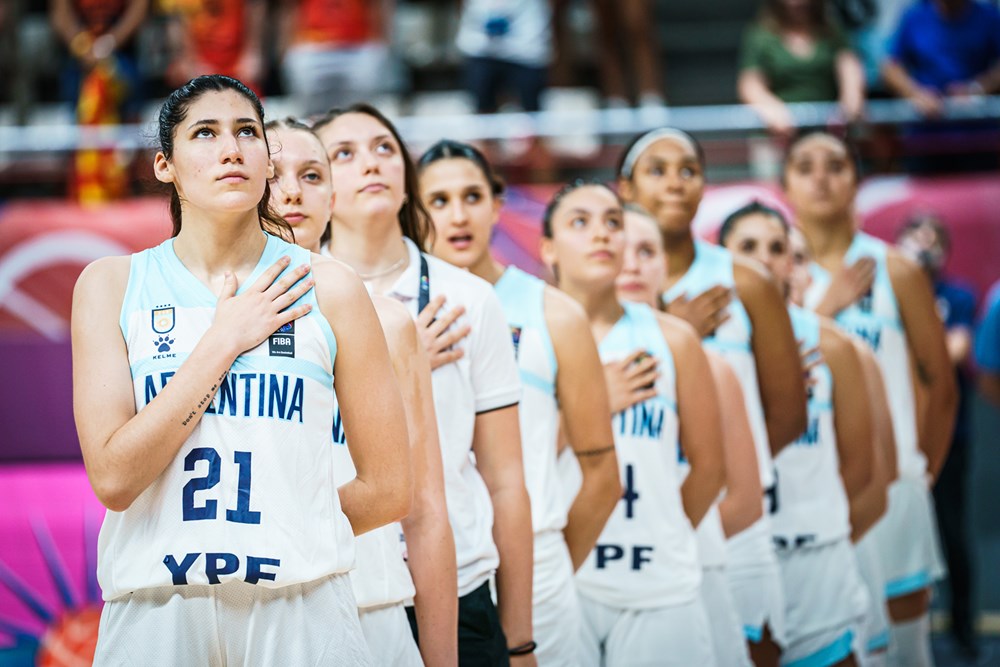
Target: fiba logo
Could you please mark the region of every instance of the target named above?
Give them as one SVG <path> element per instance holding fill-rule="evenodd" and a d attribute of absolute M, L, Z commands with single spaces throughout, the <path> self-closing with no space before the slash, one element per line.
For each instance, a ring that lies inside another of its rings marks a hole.
<path fill-rule="evenodd" d="M 515 355 L 515 359 L 518 358 L 520 338 L 521 337 L 522 329 L 521 327 L 517 327 L 511 326 L 510 328 L 512 339 Z"/>

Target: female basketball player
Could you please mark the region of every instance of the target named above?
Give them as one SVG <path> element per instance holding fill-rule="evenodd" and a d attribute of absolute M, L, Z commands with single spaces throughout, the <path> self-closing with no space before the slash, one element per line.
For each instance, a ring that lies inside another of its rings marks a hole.
<path fill-rule="evenodd" d="M 642 350 L 657 360 L 656 396 L 615 414 L 612 424 L 624 488 L 622 499 L 600 536 L 595 549 L 576 573 L 584 619 L 582 664 L 610 666 L 640 664 L 676 665 L 715 664 L 708 621 L 700 596 L 701 571 L 693 528 L 699 524 L 721 491 L 724 475 L 720 420 L 715 388 L 696 334 L 685 324 L 672 321 L 644 305 L 618 301 L 614 283 L 621 269 L 625 244 L 621 203 L 607 186 L 577 182 L 562 189 L 548 205 L 543 222 L 542 258 L 558 278 L 558 286 L 584 307 L 603 362 L 608 363 Z M 679 469 L 680 441 L 691 468 L 682 485 Z"/>
<path fill-rule="evenodd" d="M 859 663 L 864 667 L 885 667 L 889 636 L 889 625 L 885 594 L 885 582 L 874 539 L 870 530 L 885 513 L 888 505 L 887 493 L 889 486 L 896 478 L 896 457 L 891 415 L 881 372 L 871 349 L 857 338 L 850 338 L 862 364 L 868 401 L 871 407 L 876 440 L 872 460 L 871 482 L 851 505 L 850 522 L 859 570 L 869 595 L 869 605 L 865 618 L 859 626 Z M 793 227 L 789 229 L 789 244 L 792 260 L 792 269 L 789 282 L 789 301 L 800 308 L 804 307 L 805 294 L 811 283 L 809 268 L 811 260 L 805 239 L 800 230 Z"/>
<path fill-rule="evenodd" d="M 457 597 L 454 543 L 447 517 L 442 468 L 431 391 L 430 367 L 405 307 L 393 299 L 375 296 L 373 302 L 384 331 L 405 403 L 415 482 L 414 502 L 410 513 L 402 522 L 409 557 L 404 561 L 399 544 L 399 526 L 392 523 L 358 537 L 356 568 L 351 572 L 362 627 L 377 665 L 453 665 L 457 663 Z M 272 206 L 294 228 L 297 243 L 319 253 L 322 237 L 328 237 L 333 198 L 333 186 L 325 147 L 309 127 L 292 119 L 270 122 L 265 126 L 275 168 L 271 192 Z M 419 653 L 408 622 L 403 603 L 413 599 L 422 638 Z M 338 471 L 344 479 L 350 479 L 356 472 L 345 447 L 336 447 Z M 346 442 L 338 412 L 334 416 L 335 446 Z"/>
<path fill-rule="evenodd" d="M 161 108 L 154 174 L 171 185 L 174 238 L 132 257 L 96 261 L 81 276 L 74 296 L 74 406 L 84 459 L 97 496 L 109 509 L 99 542 L 99 579 L 106 597 L 96 663 L 119 664 L 155 660 L 172 664 L 370 662 L 347 573 L 353 558 L 353 537 L 406 515 L 411 488 L 403 407 L 377 318 L 361 282 L 340 263 L 315 257 L 274 235 L 290 230 L 269 208 L 267 180 L 272 170 L 260 101 L 235 79 L 215 75 L 196 78 L 173 92 Z M 331 433 L 334 377 L 341 392 L 341 410 L 359 475 L 337 491 Z"/>
<path fill-rule="evenodd" d="M 818 665 L 854 665 L 853 636 L 870 603 L 859 575 L 850 542 L 850 510 L 870 484 L 875 435 L 867 391 L 857 390 L 865 385 L 864 371 L 850 338 L 812 313 L 789 304 L 795 335 L 804 349 L 816 349 L 820 360 L 809 369 L 809 427 L 793 444 L 774 457 L 778 482 L 779 509 L 772 517 L 772 527 L 784 581 L 788 643 L 782 658 L 785 663 L 805 662 Z M 756 260 L 769 270 L 788 295 L 792 268 L 788 226 L 781 212 L 754 201 L 729 215 L 720 229 L 719 242 L 736 255 Z"/>
<path fill-rule="evenodd" d="M 525 394 L 519 408 L 526 482 L 531 500 L 534 538 L 533 623 L 539 665 L 578 665 L 580 605 L 572 582 L 574 570 L 587 558 L 621 494 L 611 423 L 600 359 L 582 308 L 569 297 L 513 266 L 505 267 L 490 254 L 489 242 L 502 205 L 504 186 L 478 149 L 458 142 L 440 141 L 419 159 L 421 199 L 435 224 L 433 252 L 439 258 L 466 269 L 493 284 L 510 326 Z M 556 444 L 561 409 L 568 437 L 582 470 L 582 486 L 567 514 L 558 479 Z"/>
<path fill-rule="evenodd" d="M 531 613 L 532 569 L 531 512 L 523 474 L 517 405 L 521 390 L 510 334 L 500 305 L 489 283 L 422 252 L 429 230 L 429 220 L 419 197 L 416 171 L 394 127 L 374 107 L 359 105 L 325 115 L 315 127 L 329 155 L 336 192 L 330 253 L 354 267 L 374 293 L 388 295 L 402 301 L 430 341 L 432 358 L 441 348 L 442 337 L 462 335 L 464 326 L 472 327 L 466 338 L 449 342 L 460 346 L 463 355 L 433 370 L 433 391 L 445 477 L 448 510 L 456 546 L 459 602 L 459 664 L 506 664 L 510 653 L 518 664 L 534 664 Z M 443 300 L 465 310 L 450 333 L 426 317 L 427 307 L 438 308 Z M 489 581 L 495 570 L 499 616 L 490 596 Z"/>
<path fill-rule="evenodd" d="M 701 596 L 710 620 L 715 658 L 718 665 L 749 666 L 750 660 L 740 621 L 726 581 L 725 566 L 725 539 L 753 525 L 762 515 L 760 480 L 753 441 L 742 392 L 734 372 L 720 356 L 712 352 L 706 352 L 719 395 L 722 420 L 726 478 L 725 494 L 696 529 L 702 573 Z M 624 214 L 626 245 L 623 267 L 616 282 L 619 299 L 645 304 L 656 310 L 663 306 L 660 297 L 667 270 L 663 241 L 657 223 L 646 211 L 635 205 L 626 205 Z M 687 472 L 687 460 L 681 459 L 682 476 Z M 609 382 L 609 386 L 620 386 L 621 383 Z"/>
<path fill-rule="evenodd" d="M 862 337 L 875 352 L 888 387 L 897 451 L 898 480 L 891 485 L 888 514 L 873 530 L 884 569 L 890 614 L 893 621 L 889 664 L 930 665 L 929 626 L 929 587 L 942 573 L 933 512 L 928 488 L 944 462 L 955 414 L 957 395 L 940 319 L 936 313 L 931 288 L 920 268 L 877 239 L 855 230 L 854 201 L 858 185 L 858 169 L 846 144 L 832 135 L 815 131 L 800 137 L 790 145 L 783 170 L 784 189 L 813 254 L 813 284 L 806 301 L 821 314 L 835 317 L 840 326 Z M 929 400 L 925 414 L 915 413 L 910 365 L 911 357 Z M 867 269 L 867 285 L 857 277 Z M 861 258 L 869 258 L 866 264 L 856 265 Z"/>
<path fill-rule="evenodd" d="M 650 211 L 661 227 L 668 258 L 668 274 L 664 297 L 668 312 L 689 320 L 704 337 L 706 346 L 722 355 L 739 376 L 753 433 L 768 512 L 776 509 L 772 456 L 793 440 L 806 428 L 806 401 L 799 356 L 788 315 L 776 286 L 759 269 L 720 248 L 695 240 L 690 229 L 702 197 L 704 182 L 704 159 L 700 146 L 686 133 L 665 127 L 636 138 L 625 152 L 618 168 L 620 190 L 624 198 Z M 783 639 L 783 599 L 767 516 L 728 542 L 727 574 L 756 666 L 777 665 Z"/>

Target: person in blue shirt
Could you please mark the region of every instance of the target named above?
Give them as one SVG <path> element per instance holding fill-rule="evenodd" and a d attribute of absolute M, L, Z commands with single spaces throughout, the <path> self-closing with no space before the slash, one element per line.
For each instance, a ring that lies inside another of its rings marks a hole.
<path fill-rule="evenodd" d="M 982 395 L 994 405 L 1000 407 L 1000 281 L 997 281 L 991 288 L 986 301 L 988 305 L 983 318 L 976 333 L 975 348 L 975 360 L 979 371 L 978 376 L 978 388 Z"/>
<path fill-rule="evenodd" d="M 933 283 L 938 312 L 945 326 L 948 354 L 955 368 L 959 395 L 959 404 L 950 451 L 934 489 L 935 506 L 939 519 L 938 525 L 949 573 L 951 633 L 962 652 L 972 659 L 978 654 L 973 618 L 971 550 L 967 530 L 967 476 L 969 444 L 970 402 L 972 379 L 969 364 L 972 351 L 972 334 L 976 305 L 975 293 L 961 282 L 944 276 L 943 271 L 951 246 L 947 228 L 936 214 L 922 211 L 908 219 L 897 233 L 897 246 L 925 270 Z"/>
<path fill-rule="evenodd" d="M 934 121 L 942 116 L 946 98 L 971 100 L 1000 91 L 1000 12 L 994 4 L 978 0 L 918 0 L 903 14 L 882 69 L 883 80 L 891 92 L 910 101 L 921 116 Z M 975 122 L 919 124 L 904 130 L 910 140 L 907 152 L 916 155 L 909 160 L 908 170 L 924 172 L 946 169 L 950 171 L 985 170 L 997 167 L 996 140 L 988 141 L 984 135 L 986 131 L 996 131 L 996 121 Z M 948 159 L 961 154 L 961 160 Z"/>

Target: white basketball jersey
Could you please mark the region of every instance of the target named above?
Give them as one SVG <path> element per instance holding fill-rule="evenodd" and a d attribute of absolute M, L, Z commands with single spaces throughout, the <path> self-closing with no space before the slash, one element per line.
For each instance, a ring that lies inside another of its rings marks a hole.
<path fill-rule="evenodd" d="M 885 242 L 858 231 L 842 260 L 847 267 L 863 257 L 872 257 L 876 263 L 875 277 L 871 290 L 838 314 L 835 319 L 841 328 L 858 336 L 873 349 L 886 384 L 897 450 L 898 469 L 901 476 L 922 480 L 927 468 L 926 458 L 918 446 L 913 381 L 911 374 L 908 342 L 887 268 L 887 248 Z M 819 304 L 833 277 L 825 270 L 815 263 L 810 266 L 813 282 L 806 295 L 806 303 L 811 309 Z"/>
<path fill-rule="evenodd" d="M 523 389 L 519 412 L 525 480 L 531 503 L 533 529 L 536 534 L 546 531 L 561 531 L 567 523 L 567 510 L 563 502 L 556 462 L 556 449 L 559 425 L 559 408 L 556 398 L 556 357 L 545 318 L 544 303 L 545 282 L 510 265 L 494 287 L 509 324 Z"/>
<path fill-rule="evenodd" d="M 768 516 L 773 507 L 774 473 L 769 440 L 759 388 L 755 357 L 751 345 L 752 325 L 746 310 L 735 291 L 732 255 L 727 250 L 695 239 L 695 258 L 688 270 L 662 298 L 665 304 L 682 295 L 690 299 L 715 286 L 723 286 L 732 290 L 732 300 L 727 308 L 729 319 L 703 340 L 705 347 L 720 354 L 732 368 L 740 382 L 755 447 L 764 495 L 764 516 L 750 527 L 729 539 L 727 549 L 729 564 L 736 565 L 770 563 L 774 560 Z"/>
<path fill-rule="evenodd" d="M 675 369 L 672 355 L 653 311 L 644 304 L 623 303 L 624 313 L 599 346 L 602 362 L 620 360 L 639 348 L 645 350 L 658 360 L 657 396 L 613 415 L 612 423 L 623 488 L 623 496 L 604 527 L 595 547 L 575 576 L 581 594 L 607 605 L 625 609 L 644 609 L 683 604 L 696 598 L 699 592 L 701 572 L 694 532 L 683 510 L 678 465 L 678 425 Z"/>
<path fill-rule="evenodd" d="M 330 425 L 333 419 L 333 365 L 337 349 L 333 333 L 311 290 L 297 302 L 312 304 L 312 312 L 290 323 L 236 359 L 195 429 L 166 469 L 123 513 L 108 511 L 100 534 L 98 576 L 106 601 L 142 588 L 241 581 L 274 588 L 315 580 L 350 568 L 354 559 L 353 531 L 339 504 Z M 218 297 L 186 269 L 175 254 L 172 240 L 132 256 L 128 284 L 122 307 L 120 325 L 127 347 L 137 410 L 142 410 L 163 388 L 212 325 Z M 283 255 L 291 256 L 290 268 L 311 261 L 309 252 L 269 235 L 254 272 L 242 282 L 241 291 Z"/>
<path fill-rule="evenodd" d="M 811 370 L 812 385 L 808 390 L 808 419 L 806 431 L 794 442 L 783 449 L 775 459 L 777 486 L 776 502 L 777 511 L 770 517 L 775 546 L 780 550 L 817 546 L 845 538 L 850 532 L 848 501 L 839 472 L 839 460 L 833 410 L 833 378 L 829 367 L 824 361 Z M 819 346 L 820 319 L 813 313 L 791 305 L 789 311 L 796 339 L 804 350 Z"/>
<path fill-rule="evenodd" d="M 356 565 L 350 574 L 357 605 L 361 610 L 409 601 L 415 596 L 415 589 L 409 569 L 403 557 L 403 546 L 401 542 L 402 527 L 398 522 L 380 527 L 356 537 Z M 338 480 L 344 485 L 356 477 L 357 472 L 349 451 L 339 409 L 336 404 L 333 423 L 334 465 Z"/>

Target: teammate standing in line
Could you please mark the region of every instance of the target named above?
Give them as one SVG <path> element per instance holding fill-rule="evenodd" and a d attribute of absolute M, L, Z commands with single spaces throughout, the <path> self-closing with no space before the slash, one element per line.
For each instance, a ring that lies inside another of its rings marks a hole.
<path fill-rule="evenodd" d="M 490 255 L 490 235 L 499 218 L 504 186 L 482 154 L 471 145 L 442 140 L 430 148 L 419 160 L 421 198 L 435 225 L 433 254 L 494 284 L 512 334 L 525 395 L 519 408 L 526 482 L 531 500 L 534 537 L 533 624 L 539 665 L 579 665 L 580 604 L 573 585 L 573 573 L 588 556 L 622 493 L 601 363 L 583 308 L 569 297 L 513 266 L 505 267 Z M 567 513 L 558 477 L 556 444 L 561 413 L 582 474 L 582 486 Z"/>
<path fill-rule="evenodd" d="M 789 312 L 800 347 L 818 356 L 809 361 L 809 425 L 803 434 L 775 457 L 779 507 L 771 522 L 785 589 L 788 645 L 781 659 L 784 664 L 804 663 L 819 667 L 856 664 L 854 635 L 868 608 L 868 599 L 851 546 L 850 510 L 870 484 L 875 434 L 867 392 L 857 390 L 865 384 L 864 370 L 850 338 L 813 313 L 789 303 Z M 788 296 L 792 267 L 788 224 L 780 212 L 754 201 L 729 215 L 720 227 L 719 242 L 734 254 L 755 260 L 768 269 Z"/>
<path fill-rule="evenodd" d="M 456 546 L 459 604 L 459 663 L 463 665 L 507 665 L 534 665 L 531 606 L 532 578 L 531 510 L 524 480 L 517 406 L 521 390 L 509 329 L 494 291 L 486 281 L 424 253 L 431 223 L 420 199 L 415 168 L 395 128 L 375 108 L 359 105 L 331 112 L 315 125 L 329 156 L 335 192 L 330 253 L 355 268 L 372 292 L 401 300 L 415 320 L 431 356 L 433 393 L 444 471 L 448 511 Z M 447 330 L 448 317 L 432 320 L 445 301 L 464 312 Z M 495 571 L 499 611 L 491 599 L 489 581 Z"/>
<path fill-rule="evenodd" d="M 637 137 L 626 149 L 618 166 L 619 187 L 624 199 L 647 209 L 659 223 L 667 253 L 668 278 L 663 298 L 669 312 L 689 321 L 702 334 L 706 346 L 722 355 L 739 377 L 753 433 L 767 513 L 778 509 L 772 456 L 798 437 L 806 428 L 806 400 L 800 359 L 788 315 L 777 287 L 760 269 L 718 247 L 694 239 L 691 228 L 704 189 L 704 160 L 701 148 L 693 138 L 679 130 L 664 128 Z M 784 640 L 784 599 L 767 514 L 753 526 L 728 540 L 727 573 L 755 665 L 777 665 Z"/>
<path fill-rule="evenodd" d="M 725 539 L 751 526 L 762 516 L 762 492 L 752 435 L 738 379 L 728 364 L 717 353 L 706 352 L 719 395 L 722 420 L 726 478 L 724 495 L 712 508 L 696 529 L 700 564 L 702 568 L 701 596 L 710 622 L 715 658 L 718 665 L 741 667 L 751 664 L 740 620 L 726 580 L 725 563 Z M 623 268 L 616 282 L 617 292 L 621 300 L 643 303 L 655 309 L 663 307 L 660 297 L 667 272 L 665 250 L 657 222 L 637 205 L 627 205 L 624 212 L 626 245 Z M 613 394 L 612 403 L 627 401 L 630 394 L 622 383 L 609 380 L 609 389 Z M 680 461 L 682 477 L 688 473 L 687 459 L 682 456 Z"/>
<path fill-rule="evenodd" d="M 405 306 L 392 299 L 376 296 L 372 299 L 385 334 L 406 410 L 415 484 L 412 511 L 402 522 L 409 557 L 404 561 L 399 542 L 400 525 L 392 523 L 358 537 L 356 565 L 351 574 L 362 627 L 377 665 L 453 665 L 457 663 L 457 597 L 454 543 L 447 517 L 442 467 L 431 390 L 430 366 Z M 309 127 L 292 119 L 268 122 L 266 129 L 275 169 L 271 192 L 272 207 L 292 226 L 297 244 L 316 253 L 321 252 L 321 238 L 328 237 L 333 201 L 333 186 L 325 147 Z M 346 444 L 339 411 L 334 415 L 333 429 L 338 477 L 348 481 L 356 474 Z M 419 652 L 410 629 L 403 603 L 412 599 L 423 631 Z"/>
<path fill-rule="evenodd" d="M 408 512 L 411 488 L 404 409 L 377 318 L 361 282 L 340 263 L 316 257 L 274 235 L 291 231 L 269 208 L 268 178 L 272 171 L 260 100 L 239 81 L 217 75 L 196 78 L 173 92 L 161 108 L 154 176 L 172 186 L 173 239 L 134 256 L 101 259 L 85 269 L 76 287 L 73 307 L 74 406 L 83 454 L 95 493 L 109 509 L 99 540 L 98 577 L 105 595 L 96 664 L 118 664 L 156 660 L 172 664 L 244 663 L 370 664 L 347 571 L 354 557 L 354 536 L 403 517 Z M 331 433 L 334 383 L 344 387 L 341 406 L 359 476 L 337 489 Z"/>
<path fill-rule="evenodd" d="M 910 667 L 931 664 L 928 610 L 931 584 L 943 575 L 929 488 L 946 458 L 957 401 L 955 381 L 929 282 L 920 268 L 881 241 L 856 230 L 854 203 L 859 177 L 857 165 L 844 141 L 826 133 L 812 132 L 797 138 L 788 149 L 782 177 L 787 195 L 813 255 L 813 283 L 806 300 L 818 313 L 835 318 L 840 326 L 860 336 L 874 350 L 888 387 L 897 453 L 899 477 L 890 488 L 888 514 L 873 530 L 887 583 L 886 591 L 892 623 L 888 663 Z M 916 414 L 910 362 L 929 398 L 925 414 Z"/>
<path fill-rule="evenodd" d="M 657 359 L 656 395 L 614 415 L 612 423 L 624 490 L 620 504 L 606 524 L 594 550 L 577 572 L 576 581 L 584 617 L 582 665 L 715 665 L 708 619 L 700 597 L 701 572 L 693 528 L 700 523 L 720 492 L 724 479 L 721 425 L 715 387 L 710 378 L 708 364 L 695 333 L 684 323 L 676 322 L 642 304 L 619 302 L 614 283 L 621 270 L 625 244 L 622 207 L 617 195 L 605 186 L 577 182 L 563 188 L 549 203 L 543 221 L 542 258 L 555 274 L 560 288 L 584 306 L 603 362 L 618 361 L 640 350 Z M 691 466 L 683 485 L 679 476 L 680 441 Z"/>
<path fill-rule="evenodd" d="M 858 627 L 858 661 L 861 667 L 885 667 L 889 640 L 889 624 L 885 593 L 885 581 L 871 529 L 885 514 L 888 504 L 887 492 L 890 484 L 896 479 L 896 453 L 889 405 L 881 372 L 872 350 L 858 338 L 851 336 L 851 340 L 862 364 L 865 380 L 866 397 L 871 407 L 875 440 L 872 459 L 871 482 L 852 504 L 850 513 L 851 535 L 859 570 L 869 595 L 869 605 L 864 619 Z M 809 270 L 811 259 L 805 239 L 800 230 L 791 226 L 789 230 L 789 248 L 791 253 L 792 267 L 789 282 L 789 301 L 800 308 L 804 308 L 805 294 L 812 282 Z"/>

